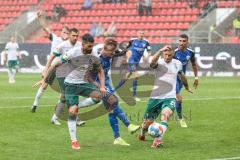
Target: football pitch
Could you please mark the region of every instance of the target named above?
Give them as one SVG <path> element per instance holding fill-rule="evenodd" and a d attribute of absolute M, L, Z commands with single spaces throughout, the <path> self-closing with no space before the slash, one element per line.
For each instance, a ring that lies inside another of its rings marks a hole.
<path fill-rule="evenodd" d="M 171 118 L 169 125 L 169 129 L 166 133 L 164 139 L 164 148 L 154 149 L 151 148 L 152 139 L 149 135 L 146 142 L 139 142 L 136 134 L 131 135 L 119 120 L 121 137 L 132 145 L 130 146 L 119 146 L 113 145 L 113 138 L 107 115 L 102 116 L 92 120 L 87 121 L 86 125 L 82 127 L 78 127 L 78 137 L 81 147 L 80 151 L 71 150 L 70 140 L 66 123 L 64 120 L 61 126 L 55 126 L 50 123 L 50 119 L 54 110 L 55 103 L 57 102 L 58 94 L 49 88 L 44 94 L 36 113 L 31 113 L 30 110 L 37 89 L 30 87 L 41 77 L 37 74 L 17 74 L 15 84 L 8 84 L 7 73 L 0 73 L 0 160 L 153 160 L 157 159 L 162 160 L 179 160 L 183 159 L 196 160 L 224 159 L 229 158 L 235 159 L 240 158 L 240 120 L 239 116 L 240 110 L 240 77 L 224 78 L 200 78 L 200 84 L 198 89 L 194 90 L 194 94 L 190 94 L 183 90 L 183 94 L 185 99 L 183 104 L 185 117 L 187 120 L 188 128 L 181 128 L 175 117 Z M 129 106 L 121 101 L 121 106 L 126 111 L 129 118 L 134 124 L 140 124 L 147 102 L 148 98 L 142 98 L 143 102 L 137 102 L 136 106 Z M 188 81 L 192 85 L 192 78 Z"/>

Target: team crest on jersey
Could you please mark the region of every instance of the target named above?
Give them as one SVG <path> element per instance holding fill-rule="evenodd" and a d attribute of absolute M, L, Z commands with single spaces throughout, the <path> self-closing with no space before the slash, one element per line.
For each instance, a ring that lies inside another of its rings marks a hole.
<path fill-rule="evenodd" d="M 187 61 L 191 58 L 190 57 L 188 54 L 186 57 Z"/>

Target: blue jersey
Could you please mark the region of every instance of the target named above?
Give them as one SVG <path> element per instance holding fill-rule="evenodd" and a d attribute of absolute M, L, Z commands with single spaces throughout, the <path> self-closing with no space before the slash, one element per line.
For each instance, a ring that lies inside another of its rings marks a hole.
<path fill-rule="evenodd" d="M 190 59 L 192 63 L 195 62 L 195 55 L 194 51 L 188 48 L 184 51 L 181 51 L 178 47 L 175 51 L 175 54 L 173 58 L 178 60 L 182 63 L 183 67 L 183 72 L 186 73 L 186 69 L 189 61 Z M 179 76 L 177 77 L 176 92 L 178 94 L 179 94 L 181 90 L 183 84 L 182 83 Z"/>
<path fill-rule="evenodd" d="M 112 62 L 112 57 L 103 57 L 105 56 L 101 55 L 101 52 L 102 48 L 100 48 L 102 47 L 98 48 L 96 53 L 94 54 L 98 56 L 101 62 L 101 65 L 104 71 L 105 79 L 105 86 L 108 92 L 112 93 L 113 91 L 113 90 L 110 84 L 109 70 L 110 70 Z M 99 74 L 92 74 L 92 78 L 98 82 L 99 82 L 98 75 Z"/>
<path fill-rule="evenodd" d="M 181 51 L 178 47 L 175 51 L 175 54 L 173 58 L 178 60 L 182 63 L 183 67 L 183 72 L 186 73 L 186 70 L 189 60 L 191 60 L 191 62 L 195 62 L 195 55 L 194 51 L 188 48 L 184 51 Z"/>
<path fill-rule="evenodd" d="M 144 40 L 140 40 L 136 38 L 134 39 L 133 39 L 129 42 L 130 44 L 130 49 L 132 54 L 131 55 L 128 61 L 130 63 L 139 63 L 139 62 L 142 57 L 146 48 L 147 51 L 150 51 L 151 49 L 151 47 L 148 41 L 143 39 Z"/>

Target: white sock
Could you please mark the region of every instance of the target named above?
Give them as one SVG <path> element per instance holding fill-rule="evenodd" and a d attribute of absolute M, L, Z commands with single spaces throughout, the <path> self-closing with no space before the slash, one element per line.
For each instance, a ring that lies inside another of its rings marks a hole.
<path fill-rule="evenodd" d="M 8 76 L 9 80 L 12 80 L 13 75 L 12 70 L 8 69 Z"/>
<path fill-rule="evenodd" d="M 72 141 L 77 141 L 76 134 L 76 120 L 68 120 L 68 125 L 70 137 Z"/>
<path fill-rule="evenodd" d="M 54 113 L 51 120 L 54 121 L 56 121 L 58 118 L 55 113 Z"/>
<path fill-rule="evenodd" d="M 93 105 L 97 103 L 97 101 L 92 99 L 93 98 L 87 98 L 79 102 L 78 107 L 79 108 L 85 107 Z"/>
<path fill-rule="evenodd" d="M 39 101 L 42 95 L 43 95 L 44 89 L 40 86 L 37 92 L 35 97 L 34 104 L 32 105 L 37 106 L 39 105 Z"/>
<path fill-rule="evenodd" d="M 16 69 L 12 69 L 12 77 L 14 80 L 16 73 Z"/>

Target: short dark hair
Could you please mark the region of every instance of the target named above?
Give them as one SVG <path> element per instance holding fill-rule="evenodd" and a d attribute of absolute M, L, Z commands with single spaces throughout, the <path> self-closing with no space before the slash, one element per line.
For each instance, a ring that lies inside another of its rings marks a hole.
<path fill-rule="evenodd" d="M 71 32 L 78 33 L 78 29 L 74 28 L 72 28 L 68 31 Z"/>
<path fill-rule="evenodd" d="M 94 43 L 94 38 L 91 34 L 87 33 L 83 35 L 82 38 L 82 42 L 89 42 Z"/>
<path fill-rule="evenodd" d="M 188 38 L 188 35 L 184 34 L 182 34 L 178 37 L 183 38 L 188 40 L 189 36 Z"/>

